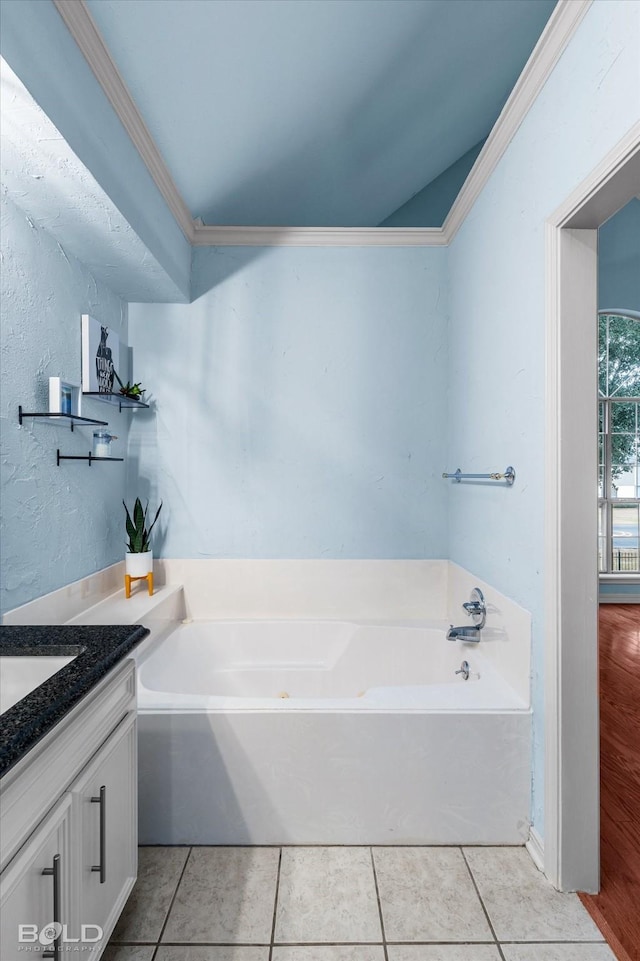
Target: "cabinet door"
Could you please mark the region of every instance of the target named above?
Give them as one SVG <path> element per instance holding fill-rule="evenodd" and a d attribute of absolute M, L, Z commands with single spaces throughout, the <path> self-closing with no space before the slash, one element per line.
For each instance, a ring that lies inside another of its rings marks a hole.
<path fill-rule="evenodd" d="M 136 714 L 130 712 L 116 728 L 72 786 L 78 856 L 77 867 L 79 923 L 87 925 L 99 925 L 103 930 L 102 947 L 106 944 L 135 881 L 137 870 L 137 769 Z"/>
<path fill-rule="evenodd" d="M 3 961 L 24 961 L 25 957 L 34 956 L 39 958 L 64 955 L 64 941 L 68 929 L 71 904 L 71 798 L 67 795 L 58 803 L 8 865 L 0 877 L 0 956 Z M 58 942 L 48 942 L 52 934 L 59 934 Z M 61 931 L 59 927 L 53 928 L 52 921 L 65 926 Z M 52 928 L 48 938 L 46 931 Z M 57 946 L 62 953 L 55 952 Z"/>

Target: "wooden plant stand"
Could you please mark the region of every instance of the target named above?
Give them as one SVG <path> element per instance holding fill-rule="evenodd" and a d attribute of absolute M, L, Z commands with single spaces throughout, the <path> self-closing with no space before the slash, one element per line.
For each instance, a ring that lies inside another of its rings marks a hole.
<path fill-rule="evenodd" d="M 153 595 L 153 572 L 150 572 L 143 576 L 136 577 L 126 574 L 125 575 L 125 595 L 127 599 L 131 597 L 131 585 L 133 581 L 147 581 L 149 596 Z"/>

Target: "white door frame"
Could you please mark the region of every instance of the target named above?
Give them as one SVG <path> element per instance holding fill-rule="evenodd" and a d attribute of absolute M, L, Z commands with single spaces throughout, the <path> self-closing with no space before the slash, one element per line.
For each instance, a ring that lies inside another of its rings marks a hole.
<path fill-rule="evenodd" d="M 545 550 L 545 791 L 544 873 L 559 890 L 599 891 L 599 731 L 597 616 L 598 594 L 597 549 L 597 309 L 597 228 L 640 191 L 640 126 L 638 122 L 546 223 L 546 339 Z"/>

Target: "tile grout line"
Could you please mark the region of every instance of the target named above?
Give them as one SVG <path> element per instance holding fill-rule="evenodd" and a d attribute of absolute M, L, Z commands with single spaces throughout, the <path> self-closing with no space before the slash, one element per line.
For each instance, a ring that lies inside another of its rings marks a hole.
<path fill-rule="evenodd" d="M 487 909 L 484 903 L 474 876 L 466 857 L 463 847 L 460 845 L 460 851 L 467 869 L 469 875 L 485 916 L 498 951 L 501 961 L 505 961 L 505 957 L 498 939 Z"/>
<path fill-rule="evenodd" d="M 223 948 L 269 947 L 269 942 L 223 941 L 164 941 L 159 944 L 148 942 L 124 942 L 111 945 L 113 947 L 193 947 L 202 948 L 206 947 Z M 286 941 L 274 943 L 273 948 L 288 947 L 349 947 L 353 946 L 374 947 L 382 946 L 382 940 L 371 941 L 357 940 L 355 941 Z M 491 940 L 471 941 L 467 940 L 463 941 L 453 940 L 431 941 L 418 940 L 414 941 L 388 940 L 386 945 L 393 946 L 471 946 L 494 946 L 495 942 Z M 502 942 L 506 944 L 518 944 L 553 945 L 557 944 L 588 945 L 601 945 L 606 942 L 599 941 L 583 942 L 552 942 L 541 941 L 537 942 Z"/>
<path fill-rule="evenodd" d="M 252 843 L 196 844 L 191 846 L 201 848 L 236 848 L 249 849 L 257 847 L 273 849 L 292 848 L 343 848 L 350 849 L 371 847 L 362 841 L 349 844 L 343 843 L 300 842 L 296 843 L 290 842 L 284 843 L 262 843 L 258 844 Z M 431 848 L 439 849 L 461 847 L 451 842 L 441 843 L 408 843 L 404 844 L 376 842 L 373 846 L 388 849 Z M 493 843 L 489 845 L 477 843 L 479 844 L 465 844 L 465 847 L 483 849 L 489 846 L 493 848 L 507 848 L 511 849 L 524 846 L 520 844 L 508 843 Z M 139 844 L 138 848 L 154 848 L 161 847 L 169 849 L 181 848 L 190 846 L 182 843 L 170 844 L 149 844 Z"/>
<path fill-rule="evenodd" d="M 156 947 L 154 953 L 154 959 L 160 945 L 161 940 L 165 930 L 181 883 L 193 850 L 193 846 L 190 846 L 182 869 L 167 911 L 165 919 L 157 939 Z"/>
<path fill-rule="evenodd" d="M 279 853 L 276 880 L 274 906 L 271 934 L 268 957 L 268 961 L 272 961 L 273 950 L 275 945 L 275 933 L 277 918 L 277 910 L 279 894 L 279 889 L 281 869 L 283 850 L 280 846 Z"/>
<path fill-rule="evenodd" d="M 381 929 L 382 942 L 384 957 L 385 961 L 388 961 L 388 954 L 386 937 L 381 902 L 377 876 L 374 857 L 373 846 L 369 847 L 373 874 L 377 902 Z"/>
<path fill-rule="evenodd" d="M 153 947 L 154 949 L 162 947 L 233 948 L 260 947 L 270 947 L 269 942 L 223 941 L 164 941 L 160 943 L 127 941 L 129 942 L 109 942 L 110 948 L 133 947 Z M 414 940 L 406 941 L 389 939 L 385 942 L 387 946 L 400 947 L 412 946 L 429 947 L 447 946 L 458 947 L 496 946 L 495 940 L 436 940 Z M 272 947 L 350 947 L 354 946 L 373 947 L 382 946 L 382 941 L 287 941 L 275 943 Z M 542 940 L 504 940 L 496 944 L 501 947 L 506 945 L 545 946 L 567 945 L 576 946 L 608 946 L 605 940 L 569 941 L 556 939 L 552 941 Z"/>

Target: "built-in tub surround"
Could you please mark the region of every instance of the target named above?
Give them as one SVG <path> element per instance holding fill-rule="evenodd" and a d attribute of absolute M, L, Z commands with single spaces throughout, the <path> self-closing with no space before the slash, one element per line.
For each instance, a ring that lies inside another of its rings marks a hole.
<path fill-rule="evenodd" d="M 323 710 L 370 711 L 394 709 L 413 710 L 520 710 L 528 707 L 477 647 L 471 651 L 463 644 L 442 644 L 445 625 L 437 621 L 323 621 L 293 620 L 187 621 L 176 627 L 142 657 L 139 678 L 140 704 L 192 710 L 234 711 L 246 709 L 311 711 Z M 461 665 L 463 661 L 469 666 L 467 679 Z"/>
<path fill-rule="evenodd" d="M 145 843 L 463 843 L 520 843 L 527 838 L 530 796 L 529 615 L 490 587 L 448 561 L 301 561 L 164 559 L 156 563 L 157 594 L 137 594 L 126 602 L 120 589 L 80 612 L 74 607 L 83 585 L 76 586 L 66 607 L 59 592 L 52 596 L 51 610 L 71 615 L 74 623 L 111 623 L 141 620 L 152 632 L 134 653 L 140 669 L 139 730 L 141 837 Z M 487 602 L 487 625 L 478 644 L 446 641 L 448 624 L 465 616 L 462 606 L 474 586 L 480 586 Z M 31 607 L 46 618 L 46 598 L 7 616 L 27 618 Z M 469 679 L 458 673 L 464 660 L 469 663 Z"/>
<path fill-rule="evenodd" d="M 342 560 L 182 559 L 162 558 L 154 562 L 155 582 L 159 585 L 183 584 L 185 593 L 186 616 L 195 619 L 339 619 L 344 617 L 355 620 L 382 619 L 446 618 L 449 566 L 444 560 Z"/>
<path fill-rule="evenodd" d="M 187 616 L 185 624 L 158 624 L 138 653 L 139 677 L 140 832 L 143 843 L 521 843 L 528 837 L 530 791 L 529 618 L 507 599 L 483 584 L 490 620 L 485 645 L 446 641 L 448 598 L 459 618 L 473 576 L 442 561 L 164 561 L 159 564 L 160 579 L 183 578 Z M 469 681 L 457 673 L 465 659 L 470 665 Z"/>
<path fill-rule="evenodd" d="M 530 714 L 528 708 L 477 649 L 445 641 L 446 623 L 307 621 L 201 621 L 182 626 L 140 654 L 139 675 L 140 836 L 142 843 L 260 844 L 523 843 L 528 837 L 530 790 Z M 469 681 L 456 674 L 465 658 L 471 667 Z"/>

